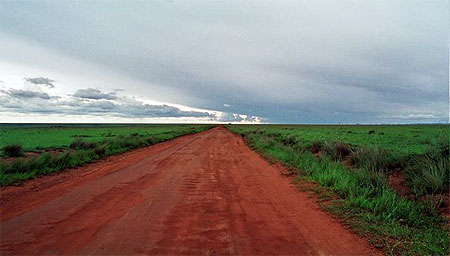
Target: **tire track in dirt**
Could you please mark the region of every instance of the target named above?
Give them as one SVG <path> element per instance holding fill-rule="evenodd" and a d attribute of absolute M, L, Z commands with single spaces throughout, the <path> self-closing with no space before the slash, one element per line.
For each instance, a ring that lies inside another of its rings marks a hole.
<path fill-rule="evenodd" d="M 307 194 L 298 191 L 286 178 L 281 176 L 279 167 L 270 165 L 246 146 L 240 137 L 232 134 L 223 127 L 218 127 L 208 131 L 182 137 L 144 149 L 132 152 L 74 170 L 74 174 L 41 178 L 40 182 L 32 181 L 21 187 L 2 188 L 0 254 L 157 254 L 225 255 L 241 254 L 326 255 L 357 255 L 380 254 L 364 241 L 341 226 L 338 222 L 320 210 L 316 204 L 307 198 Z"/>

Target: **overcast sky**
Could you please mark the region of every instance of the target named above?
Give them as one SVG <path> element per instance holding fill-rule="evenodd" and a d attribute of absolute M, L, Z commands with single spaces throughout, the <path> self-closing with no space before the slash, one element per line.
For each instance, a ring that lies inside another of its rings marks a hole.
<path fill-rule="evenodd" d="M 448 122 L 449 106 L 449 0 L 394 0 L 216 1 L 10 1 L 0 0 L 0 122 L 201 122 L 214 121 L 292 123 L 393 123 Z"/>

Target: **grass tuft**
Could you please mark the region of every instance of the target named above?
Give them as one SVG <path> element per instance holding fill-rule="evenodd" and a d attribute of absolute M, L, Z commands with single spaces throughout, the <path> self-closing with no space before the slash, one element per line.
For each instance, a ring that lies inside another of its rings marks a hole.
<path fill-rule="evenodd" d="M 332 142 L 327 142 L 323 143 L 322 151 L 331 157 L 334 161 L 338 161 L 342 160 L 343 157 L 350 155 L 351 152 L 350 145 L 346 143 L 337 141 L 330 141 Z"/>
<path fill-rule="evenodd" d="M 8 156 L 9 157 L 18 157 L 23 155 L 23 150 L 22 145 L 18 144 L 11 144 L 4 146 L 2 150 L 3 150 L 4 155 Z"/>
<path fill-rule="evenodd" d="M 323 146 L 323 143 L 320 141 L 312 141 L 310 149 L 310 152 L 314 154 L 320 152 Z"/>
<path fill-rule="evenodd" d="M 362 169 L 380 172 L 387 172 L 388 168 L 392 163 L 392 158 L 388 151 L 381 148 L 377 146 L 373 147 L 358 147 L 352 151 L 352 158 L 353 164 L 357 167 Z"/>
<path fill-rule="evenodd" d="M 417 197 L 423 196 L 428 194 L 430 195 L 441 194 L 444 192 L 448 192 L 449 188 L 449 182 L 450 158 L 442 154 L 436 153 L 429 153 L 425 155 L 414 158 L 413 168 L 417 170 L 415 170 L 410 172 L 409 181 L 413 191 Z"/>
<path fill-rule="evenodd" d="M 93 142 L 87 142 L 81 137 L 76 137 L 70 145 L 69 147 L 72 149 L 81 149 L 85 150 L 89 149 L 93 149 L 97 147 L 97 143 Z"/>

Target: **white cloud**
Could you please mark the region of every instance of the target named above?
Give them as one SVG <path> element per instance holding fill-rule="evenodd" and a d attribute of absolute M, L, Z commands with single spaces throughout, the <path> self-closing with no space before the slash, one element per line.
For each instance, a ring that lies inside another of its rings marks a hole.
<path fill-rule="evenodd" d="M 413 113 L 415 114 L 401 115 L 395 115 L 391 118 L 400 119 L 435 119 L 440 118 L 433 114 L 427 113 Z"/>
<path fill-rule="evenodd" d="M 43 92 L 21 89 L 14 89 L 10 88 L 7 90 L 0 90 L 0 112 L 5 116 L 10 116 L 11 113 L 19 113 L 22 117 L 27 114 L 34 116 L 37 114 L 49 116 L 53 116 L 56 120 L 65 120 L 66 118 L 61 119 L 61 115 L 74 116 L 82 116 L 81 119 L 89 118 L 89 116 L 96 116 L 98 121 L 107 120 L 111 119 L 124 121 L 135 120 L 135 122 L 144 121 L 156 121 L 164 120 L 168 121 L 178 120 L 181 122 L 225 122 L 258 123 L 262 121 L 258 117 L 213 111 L 194 109 L 191 110 L 187 107 L 183 110 L 177 107 L 164 104 L 149 104 L 131 97 L 125 96 L 118 97 L 113 93 L 103 92 L 97 89 L 78 89 L 74 95 L 58 96 L 52 96 Z"/>

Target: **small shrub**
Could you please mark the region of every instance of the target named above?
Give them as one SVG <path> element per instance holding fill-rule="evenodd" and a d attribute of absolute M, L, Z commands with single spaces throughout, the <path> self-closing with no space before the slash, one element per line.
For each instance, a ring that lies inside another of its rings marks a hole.
<path fill-rule="evenodd" d="M 350 145 L 345 143 L 339 142 L 335 144 L 335 149 L 337 153 L 340 157 L 340 158 L 346 156 L 350 154 Z"/>
<path fill-rule="evenodd" d="M 311 146 L 310 148 L 310 152 L 314 154 L 320 152 L 321 149 L 323 144 L 321 143 L 323 142 L 317 141 L 313 141 Z"/>
<path fill-rule="evenodd" d="M 439 138 L 435 140 L 431 149 L 429 149 L 428 154 L 439 154 L 443 157 L 447 157 L 447 159 L 450 155 L 450 141 L 449 139 L 440 137 L 441 138 Z"/>
<path fill-rule="evenodd" d="M 94 154 L 98 156 L 99 157 L 104 157 L 106 154 L 106 148 L 103 146 L 99 146 L 101 147 L 96 147 L 94 150 Z"/>
<path fill-rule="evenodd" d="M 350 153 L 350 145 L 342 142 L 338 142 L 334 141 L 336 142 L 327 142 L 323 144 L 322 150 L 328 155 L 335 161 L 340 160 L 344 157 L 349 155 Z"/>
<path fill-rule="evenodd" d="M 18 144 L 9 144 L 11 145 L 6 145 L 3 149 L 4 154 L 9 157 L 18 157 L 23 155 L 23 150 L 22 145 Z"/>
<path fill-rule="evenodd" d="M 134 136 L 117 136 L 107 142 L 107 147 L 108 147 L 107 151 L 111 153 L 117 153 L 126 151 L 130 149 L 133 149 L 149 145 L 149 142 L 145 139 L 139 136 L 140 137 Z"/>
<path fill-rule="evenodd" d="M 7 172 L 9 168 L 10 164 L 5 161 L 1 161 L 0 159 L 0 174 L 4 174 L 7 173 Z"/>
<path fill-rule="evenodd" d="M 15 159 L 8 167 L 5 171 L 5 173 L 24 173 L 30 171 L 30 167 L 27 160 L 23 158 L 17 158 L 19 159 Z"/>
<path fill-rule="evenodd" d="M 284 136 L 282 137 L 281 140 L 282 143 L 287 146 L 292 146 L 296 144 L 297 144 L 298 141 L 297 140 L 296 136 L 291 134 L 292 135 Z"/>
<path fill-rule="evenodd" d="M 98 144 L 94 142 L 88 142 L 84 141 L 81 137 L 78 137 L 73 140 L 74 141 L 70 144 L 70 148 L 73 149 L 84 149 L 82 150 L 92 149 L 96 148 Z"/>
<path fill-rule="evenodd" d="M 70 145 L 69 147 L 73 149 L 76 149 L 81 148 L 84 143 L 84 140 L 80 137 L 76 137 Z"/>
<path fill-rule="evenodd" d="M 87 150 L 88 149 L 96 149 L 94 148 L 98 147 L 98 143 L 94 142 L 86 142 L 83 149 Z"/>
<path fill-rule="evenodd" d="M 43 169 L 48 167 L 51 163 L 52 158 L 51 154 L 46 152 L 47 153 L 43 153 L 36 158 L 36 168 L 38 168 Z"/>
<path fill-rule="evenodd" d="M 63 169 L 70 166 L 70 163 L 73 156 L 73 153 L 69 151 L 68 151 L 61 153 L 55 157 L 52 158 L 52 162 L 51 164 L 54 169 L 59 170 Z"/>
<path fill-rule="evenodd" d="M 149 137 L 145 139 L 148 144 L 149 145 L 153 145 L 159 142 L 160 142 L 160 140 L 154 137 Z"/>

